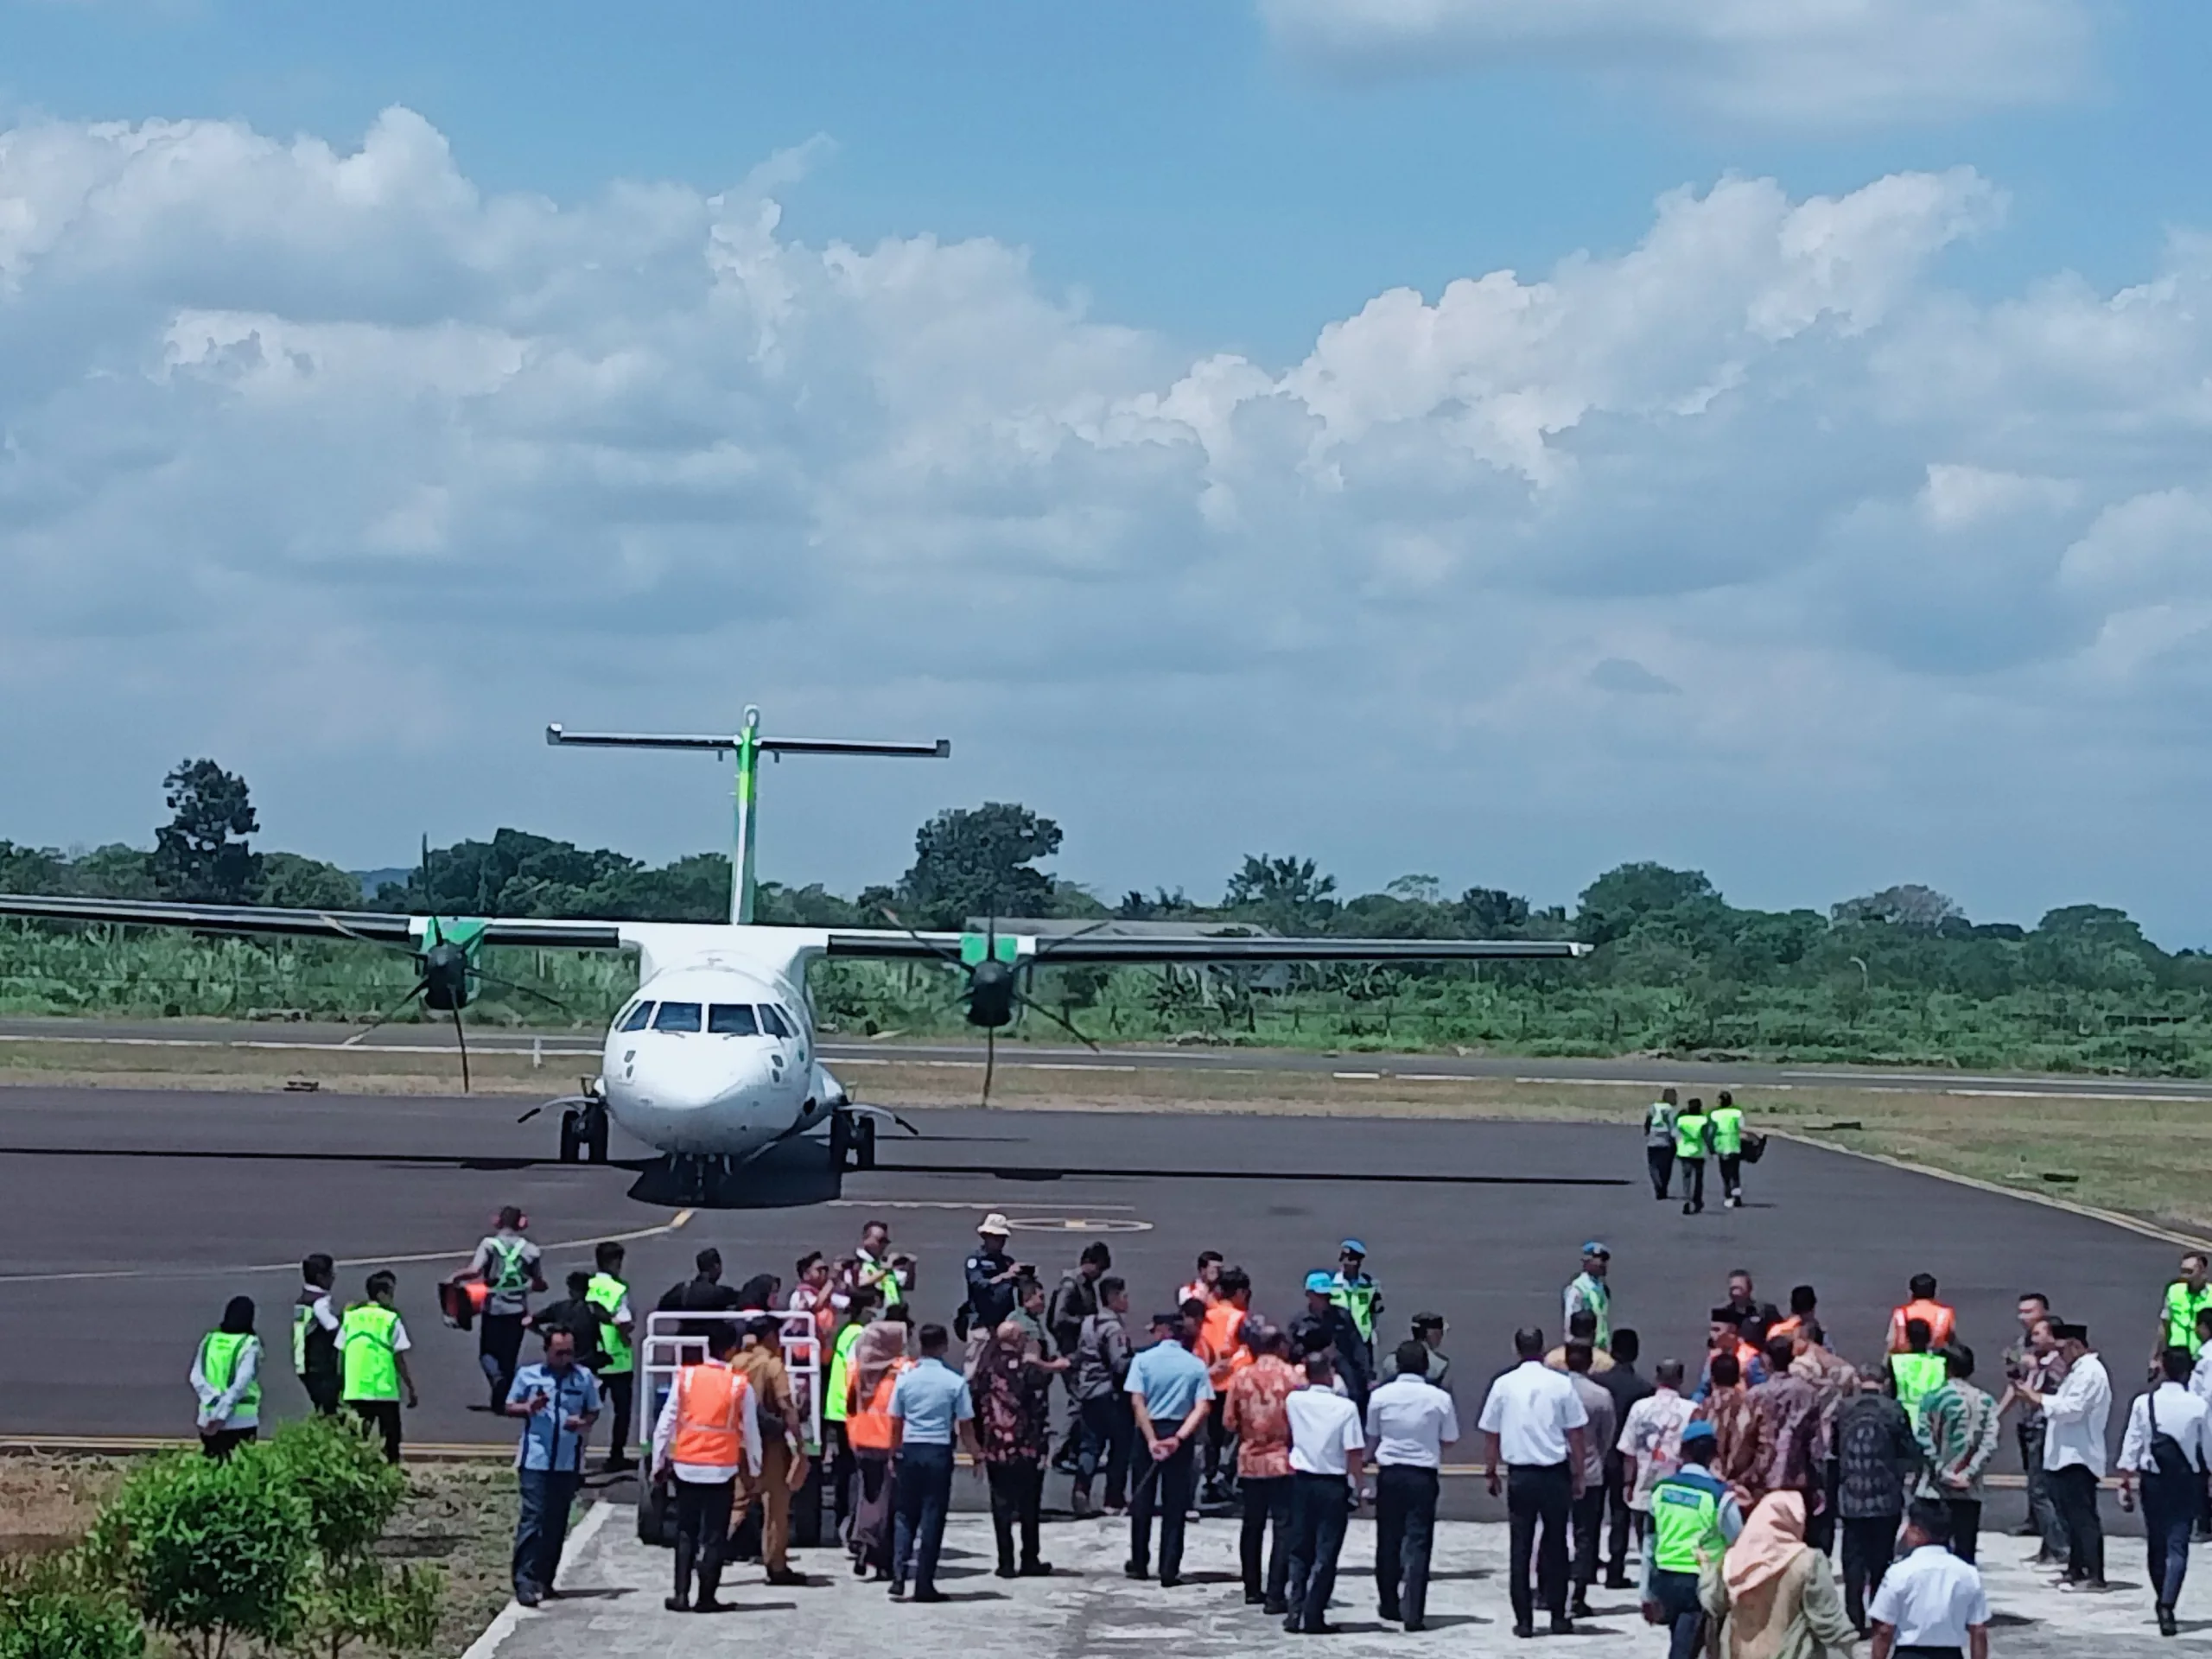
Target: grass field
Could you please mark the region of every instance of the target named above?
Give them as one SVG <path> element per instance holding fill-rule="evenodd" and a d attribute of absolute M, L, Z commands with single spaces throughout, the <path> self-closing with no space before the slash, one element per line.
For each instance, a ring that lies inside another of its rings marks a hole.
<path fill-rule="evenodd" d="M 2212 1102 L 1951 1093 L 1934 1077 L 1923 1090 L 1741 1087 L 1736 1091 L 1753 1125 L 2136 1218 L 2154 1226 L 2212 1239 Z M 993 1102 L 1028 1109 L 1240 1113 L 1614 1122 L 1626 1128 L 1638 1121 L 1649 1091 L 1636 1086 L 1475 1080 L 1353 1079 L 1269 1071 L 1130 1071 L 1043 1069 L 1002 1050 Z M 272 1090 L 298 1078 L 338 1092 L 443 1094 L 458 1091 L 450 1059 L 381 1052 L 164 1047 L 41 1042 L 0 1044 L 0 1083 Z M 976 1099 L 981 1065 L 845 1065 L 840 1072 L 858 1099 L 901 1107 L 968 1106 Z M 474 1064 L 478 1092 L 536 1097 L 567 1091 L 590 1059 L 563 1058 L 533 1070 L 529 1055 L 484 1052 Z"/>

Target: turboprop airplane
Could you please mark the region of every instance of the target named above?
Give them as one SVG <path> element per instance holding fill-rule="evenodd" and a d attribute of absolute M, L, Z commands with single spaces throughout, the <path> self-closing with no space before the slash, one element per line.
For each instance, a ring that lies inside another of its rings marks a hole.
<path fill-rule="evenodd" d="M 782 1142 L 824 1128 L 831 1171 L 872 1167 L 881 1109 L 857 1104 L 820 1059 L 806 969 L 821 958 L 940 963 L 963 974 L 965 1019 L 992 1042 L 1030 1003 L 1027 976 L 1039 965 L 1242 965 L 1307 962 L 1471 961 L 1573 957 L 1588 948 L 1570 942 L 1192 936 L 1138 938 L 1064 934 L 1041 938 L 991 926 L 981 934 L 763 925 L 752 921 L 758 758 L 764 753 L 835 753 L 946 757 L 950 743 L 901 744 L 762 737 L 757 710 L 748 709 L 744 728 L 729 736 L 575 734 L 549 727 L 548 742 L 562 746 L 711 750 L 733 753 L 737 762 L 731 921 L 726 924 L 451 917 L 0 894 L 0 917 L 185 929 L 203 933 L 350 940 L 410 952 L 419 976 L 406 1001 L 451 1016 L 467 1062 L 461 1014 L 484 982 L 502 983 L 480 963 L 486 947 L 513 945 L 635 952 L 640 982 L 607 1030 L 599 1076 L 579 1094 L 545 1103 L 561 1113 L 561 1160 L 605 1162 L 611 1122 L 668 1156 L 679 1180 L 702 1195 L 715 1171 L 730 1172 Z"/>

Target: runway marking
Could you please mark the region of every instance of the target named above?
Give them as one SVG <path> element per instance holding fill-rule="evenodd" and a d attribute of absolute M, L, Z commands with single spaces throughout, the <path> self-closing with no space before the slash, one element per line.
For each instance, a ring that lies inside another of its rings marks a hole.
<path fill-rule="evenodd" d="M 192 1278 L 281 1272 L 296 1274 L 300 1269 L 297 1260 L 274 1264 L 164 1268 L 136 1268 L 0 1274 L 0 1285 L 50 1283 L 160 1278 Z M 696 1211 L 683 1208 L 667 1223 L 644 1229 L 586 1238 L 553 1242 L 539 1246 L 542 1254 L 595 1249 L 603 1243 L 626 1243 L 674 1233 L 689 1224 Z M 338 1259 L 334 1268 L 415 1264 L 469 1258 L 473 1248 L 461 1249 Z"/>
<path fill-rule="evenodd" d="M 1034 1217 L 1008 1216 L 1006 1224 L 1014 1231 L 1132 1233 L 1154 1230 L 1154 1223 L 1127 1217 L 1110 1218 L 1094 1217 Z"/>
<path fill-rule="evenodd" d="M 989 1212 L 995 1205 L 989 1201 L 893 1199 L 859 1199 L 841 1198 L 823 1201 L 823 1207 L 839 1207 L 860 1209 L 918 1210 L 938 1210 Z M 1135 1206 L 1101 1203 L 1087 1205 L 1093 1211 L 1132 1211 Z"/>
<path fill-rule="evenodd" d="M 1332 1073 L 1332 1077 L 1337 1080 L 1379 1080 L 1385 1075 L 1380 1071 L 1339 1071 Z"/>
<path fill-rule="evenodd" d="M 58 1036 L 0 1033 L 0 1042 L 31 1044 L 46 1043 L 168 1048 L 334 1052 L 344 1051 L 364 1052 L 453 1057 L 460 1052 L 454 1046 L 380 1043 L 356 1048 L 359 1037 L 334 1042 L 130 1037 Z M 548 1056 L 569 1058 L 600 1055 L 601 1047 L 548 1047 L 537 1051 Z M 474 1052 L 525 1056 L 533 1051 L 507 1046 L 497 1040 L 484 1042 Z"/>

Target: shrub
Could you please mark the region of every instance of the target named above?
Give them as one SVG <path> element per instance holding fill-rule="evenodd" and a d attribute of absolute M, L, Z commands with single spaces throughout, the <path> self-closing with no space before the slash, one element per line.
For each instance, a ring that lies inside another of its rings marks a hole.
<path fill-rule="evenodd" d="M 143 1659 L 145 1647 L 144 1628 L 131 1610 L 90 1579 L 73 1558 L 59 1557 L 0 1568 L 0 1659 Z"/>
<path fill-rule="evenodd" d="M 365 1424 L 352 1417 L 316 1416 L 285 1425 L 256 1452 L 271 1460 L 308 1504 L 314 1546 L 327 1563 L 365 1557 L 373 1548 L 406 1496 L 405 1472 L 385 1459 L 381 1444 Z"/>

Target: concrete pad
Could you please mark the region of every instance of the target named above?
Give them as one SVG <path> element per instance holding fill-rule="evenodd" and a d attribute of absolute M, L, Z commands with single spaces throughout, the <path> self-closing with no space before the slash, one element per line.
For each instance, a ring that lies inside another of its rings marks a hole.
<path fill-rule="evenodd" d="M 660 1605 L 670 1589 L 670 1554 L 639 1544 L 629 1511 L 618 1510 L 573 1551 L 560 1579 L 567 1599 L 517 1616 L 486 1652 L 502 1659 L 599 1659 L 601 1655 L 652 1654 L 660 1659 L 706 1659 L 734 1650 L 836 1655 L 839 1659 L 998 1659 L 998 1656 L 1172 1654 L 1178 1659 L 1278 1651 L 1287 1640 L 1279 1623 L 1243 1602 L 1235 1522 L 1211 1519 L 1190 1529 L 1183 1586 L 1173 1591 L 1124 1579 L 1128 1523 L 1102 1520 L 1047 1524 L 1045 1551 L 1058 1570 L 1050 1580 L 997 1580 L 990 1524 L 983 1516 L 956 1516 L 950 1523 L 940 1586 L 954 1599 L 939 1606 L 892 1604 L 882 1586 L 855 1580 L 838 1551 L 815 1551 L 794 1560 L 814 1580 L 808 1589 L 770 1589 L 756 1567 L 735 1568 L 721 1592 L 736 1611 L 717 1618 L 670 1614 Z M 1983 1567 L 1996 1619 L 1992 1650 L 2005 1659 L 2149 1659 L 2153 1654 L 2212 1653 L 2212 1584 L 2183 1600 L 2183 1635 L 2176 1642 L 2158 1639 L 2134 1551 L 2114 1549 L 2114 1591 L 2101 1599 L 2063 1595 L 2029 1564 L 2032 1542 L 2003 1536 L 1983 1541 Z M 1332 1617 L 1344 1632 L 1320 1645 L 1344 1656 L 1429 1652 L 1492 1659 L 1531 1650 L 1513 1638 L 1504 1584 L 1506 1529 L 1497 1523 L 1446 1522 L 1439 1526 L 1428 1631 L 1409 1637 L 1375 1615 L 1372 1522 L 1356 1518 L 1346 1543 Z M 1596 1654 L 1664 1653 L 1662 1637 L 1643 1624 L 1632 1593 L 1598 1591 L 1574 1650 Z"/>

